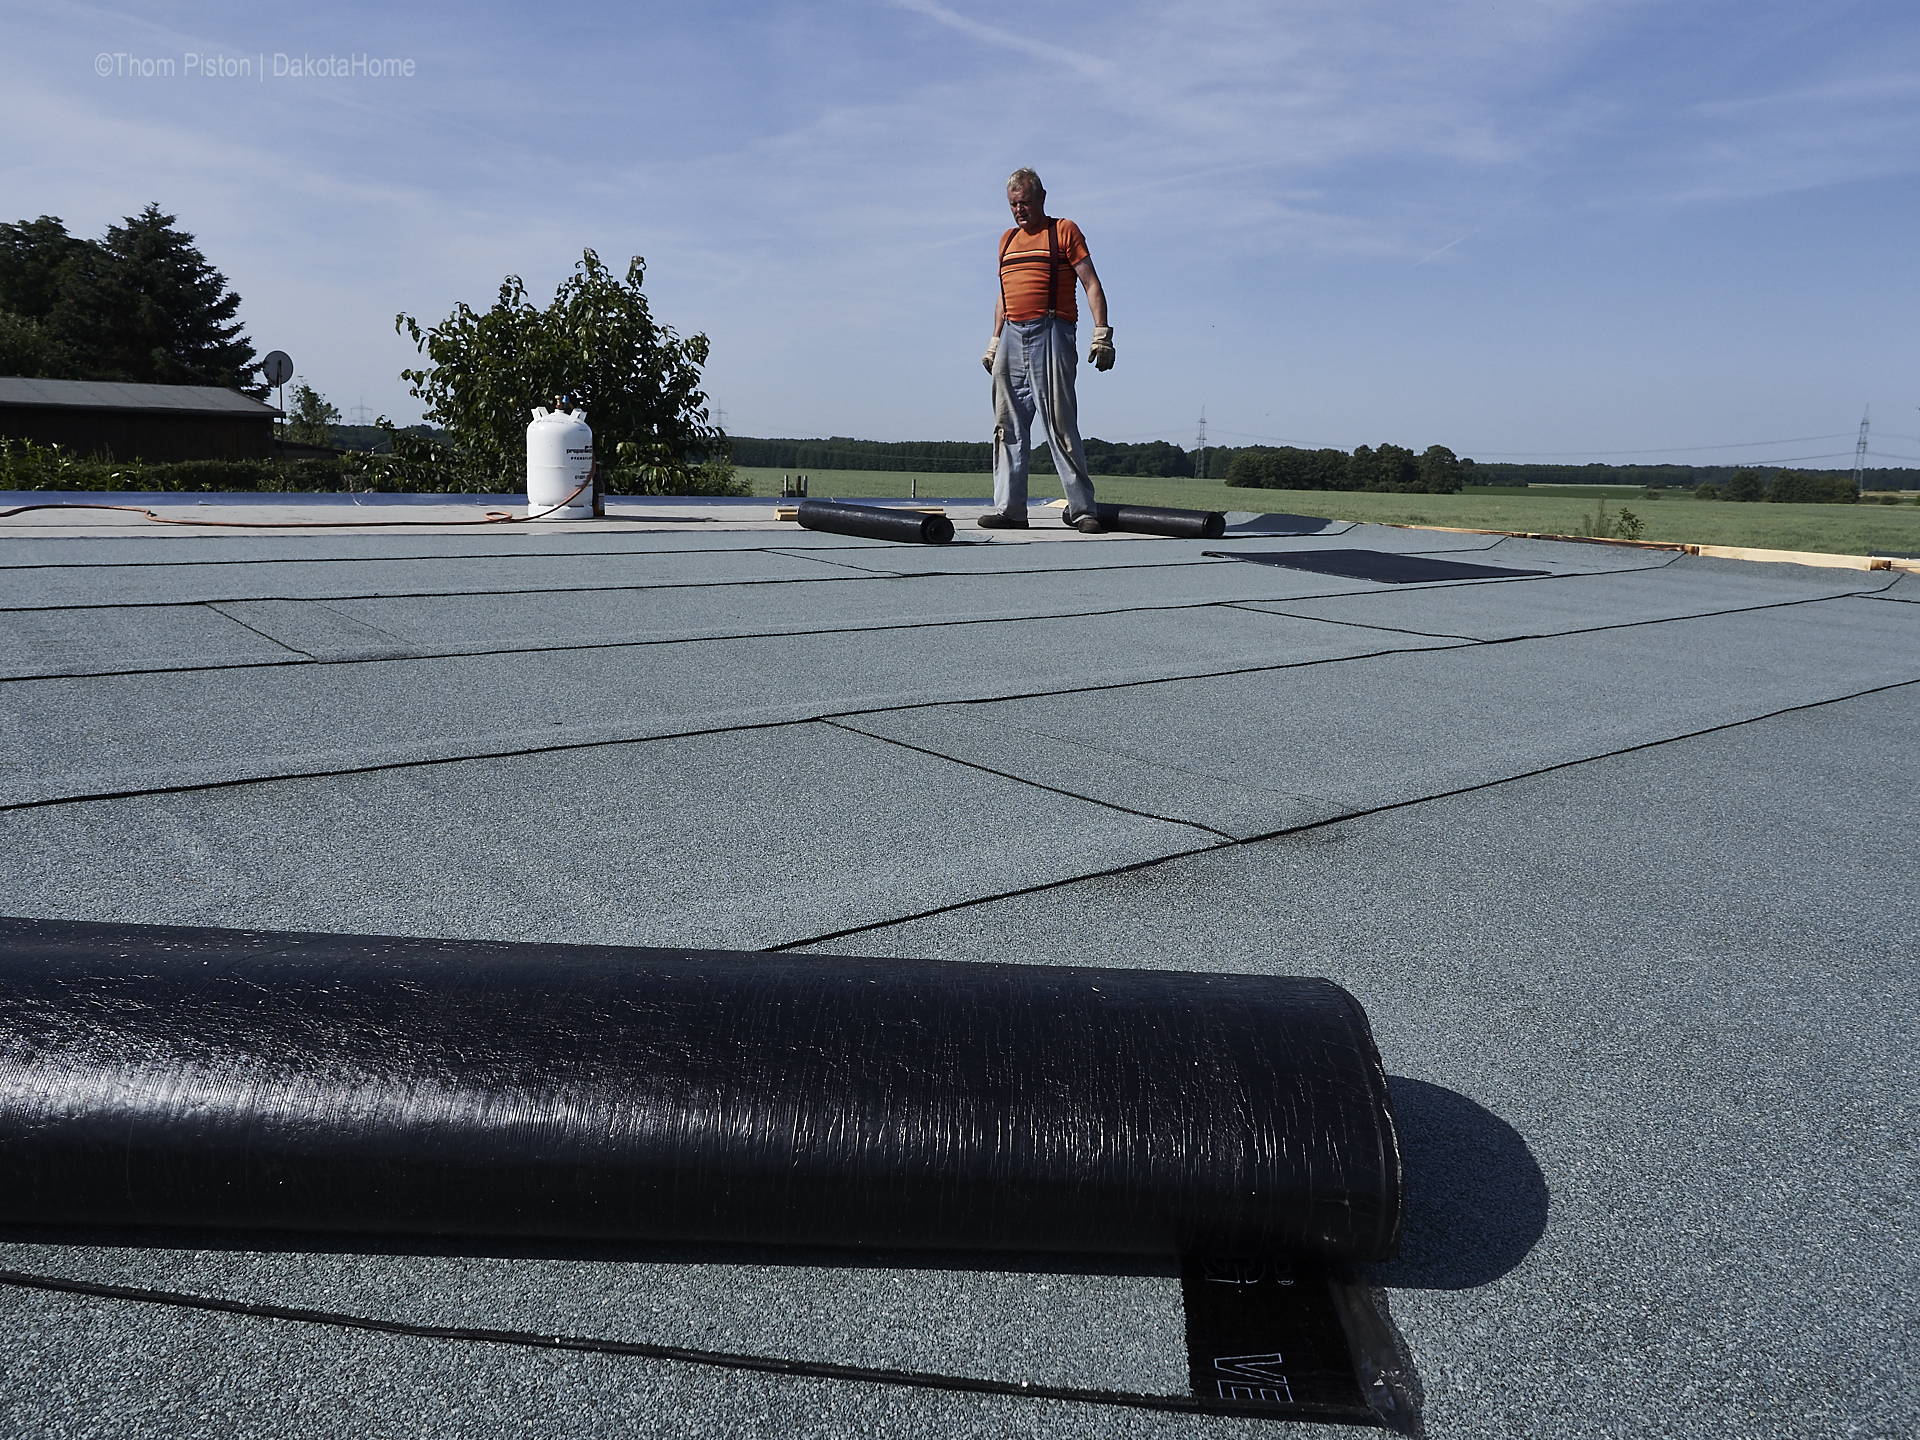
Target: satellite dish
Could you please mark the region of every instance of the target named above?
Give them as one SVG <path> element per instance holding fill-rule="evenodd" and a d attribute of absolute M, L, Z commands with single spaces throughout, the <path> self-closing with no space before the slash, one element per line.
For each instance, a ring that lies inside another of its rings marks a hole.
<path fill-rule="evenodd" d="M 267 384 L 278 387 L 283 385 L 295 374 L 292 359 L 283 351 L 275 350 L 264 357 L 260 367 Z"/>

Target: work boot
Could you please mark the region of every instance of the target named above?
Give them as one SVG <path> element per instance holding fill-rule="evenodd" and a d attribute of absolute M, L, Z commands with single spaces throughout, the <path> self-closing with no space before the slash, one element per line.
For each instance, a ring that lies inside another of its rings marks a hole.
<path fill-rule="evenodd" d="M 980 528 L 993 529 L 1022 529 L 1029 528 L 1029 522 L 1024 514 L 989 512 L 979 516 L 976 523 Z"/>
<path fill-rule="evenodd" d="M 1077 530 L 1081 533 L 1091 535 L 1107 533 L 1108 527 L 1093 511 L 1076 516 L 1068 516 L 1063 520 L 1067 526 Z"/>

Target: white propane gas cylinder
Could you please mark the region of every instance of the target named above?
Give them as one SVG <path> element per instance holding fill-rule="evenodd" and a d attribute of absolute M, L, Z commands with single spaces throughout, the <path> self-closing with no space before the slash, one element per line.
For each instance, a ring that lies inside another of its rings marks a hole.
<path fill-rule="evenodd" d="M 592 519 L 593 437 L 582 410 L 552 411 L 542 407 L 532 410 L 533 419 L 527 430 L 527 491 L 530 519 Z"/>

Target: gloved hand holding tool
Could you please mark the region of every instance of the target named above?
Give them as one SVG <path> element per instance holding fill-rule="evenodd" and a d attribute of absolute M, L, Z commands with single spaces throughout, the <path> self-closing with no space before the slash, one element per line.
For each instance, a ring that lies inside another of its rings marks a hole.
<path fill-rule="evenodd" d="M 982 359 L 983 366 L 990 374 L 992 371 L 1000 336 L 994 335 L 990 340 Z"/>

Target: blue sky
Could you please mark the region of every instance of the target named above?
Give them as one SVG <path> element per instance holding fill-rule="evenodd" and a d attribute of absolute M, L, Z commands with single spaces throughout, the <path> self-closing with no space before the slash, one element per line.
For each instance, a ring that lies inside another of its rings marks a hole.
<path fill-rule="evenodd" d="M 991 427 L 979 354 L 990 328 L 1004 175 L 1030 163 L 1047 179 L 1051 209 L 1081 223 L 1110 296 L 1119 362 L 1109 375 L 1082 374 L 1083 429 L 1108 439 L 1191 441 L 1202 406 L 1219 443 L 1442 444 L 1478 457 L 1850 463 L 1854 428 L 1871 403 L 1878 464 L 1920 456 L 1920 5 L 1602 0 L 1132 4 L 917 0 L 614 6 L 166 5 L 113 8 L 28 1 L 0 9 L 0 219 L 55 214 L 86 236 L 155 199 L 231 279 L 258 348 L 282 348 L 336 404 L 417 418 L 398 371 L 415 359 L 391 317 L 442 318 L 459 300 L 483 307 L 511 271 L 543 301 L 587 246 L 618 267 L 643 254 L 656 315 L 713 341 L 708 387 L 734 434 L 982 439 Z M 294 79 L 275 56 L 411 59 L 412 76 Z M 193 56 L 251 62 L 249 76 L 207 75 Z"/>

